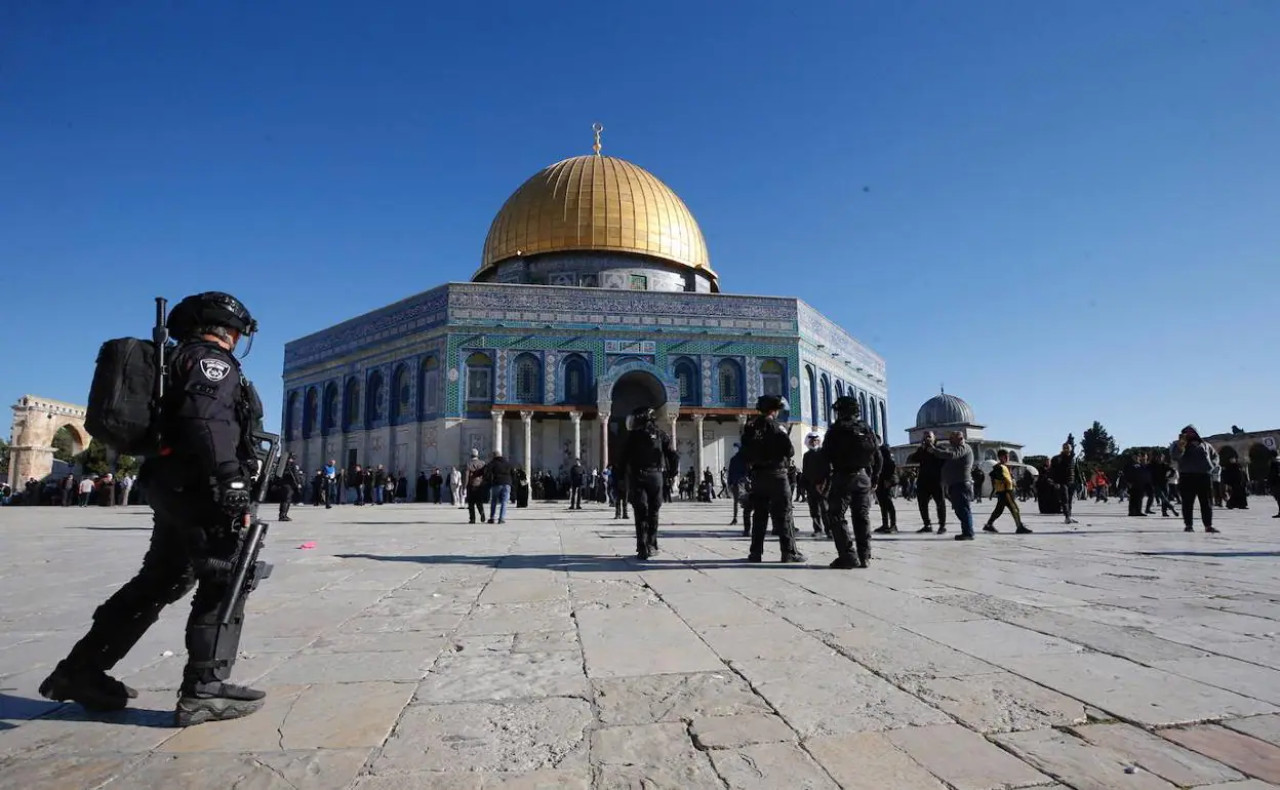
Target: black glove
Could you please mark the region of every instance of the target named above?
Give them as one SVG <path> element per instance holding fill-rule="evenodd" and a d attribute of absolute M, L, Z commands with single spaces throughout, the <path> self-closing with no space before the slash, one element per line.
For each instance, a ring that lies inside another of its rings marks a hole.
<path fill-rule="evenodd" d="M 222 481 L 218 485 L 216 496 L 217 502 L 224 512 L 233 518 L 238 518 L 249 511 L 251 500 L 250 487 L 248 482 L 240 478 Z"/>

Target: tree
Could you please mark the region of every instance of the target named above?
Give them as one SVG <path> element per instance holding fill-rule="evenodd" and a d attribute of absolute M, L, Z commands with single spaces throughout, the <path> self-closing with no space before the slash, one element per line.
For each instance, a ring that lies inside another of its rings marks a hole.
<path fill-rule="evenodd" d="M 86 474 L 102 475 L 113 471 L 110 457 L 107 448 L 95 439 L 91 439 L 89 447 L 83 452 L 74 457 L 75 462 L 81 466 Z M 120 455 L 116 459 L 115 475 L 119 476 L 136 474 L 140 465 L 137 459 L 131 456 Z"/>
<path fill-rule="evenodd" d="M 1037 469 L 1043 470 L 1049 461 L 1049 457 L 1041 455 L 1033 455 L 1029 456 L 1024 456 L 1022 460 L 1025 465 L 1034 467 Z"/>
<path fill-rule="evenodd" d="M 7 480 L 10 456 L 10 446 L 8 440 L 0 439 L 0 481 Z"/>
<path fill-rule="evenodd" d="M 68 463 L 73 463 L 76 455 L 73 451 L 75 439 L 70 428 L 64 425 L 55 434 L 52 441 L 52 445 L 54 449 L 54 459 Z"/>
<path fill-rule="evenodd" d="M 1099 421 L 1094 421 L 1091 427 L 1084 431 L 1081 440 L 1083 459 L 1092 464 L 1104 464 L 1114 458 L 1118 453 L 1118 448 L 1115 441 Z"/>

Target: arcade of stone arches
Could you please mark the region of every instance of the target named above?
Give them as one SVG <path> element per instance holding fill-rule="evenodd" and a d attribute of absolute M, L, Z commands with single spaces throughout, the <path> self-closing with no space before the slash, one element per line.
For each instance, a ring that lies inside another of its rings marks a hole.
<path fill-rule="evenodd" d="M 461 352 L 459 369 L 446 375 L 436 354 L 293 390 L 287 395 L 284 419 L 286 446 L 310 472 L 332 459 L 344 466 L 384 464 L 392 472 L 405 473 L 464 463 L 473 448 L 486 456 L 497 448 L 527 471 L 558 470 L 580 457 L 588 468 L 602 468 L 610 462 L 610 451 L 625 430 L 625 417 L 635 405 L 652 405 L 675 440 L 683 468 L 719 469 L 727 465 L 744 422 L 754 412 L 751 393 L 784 395 L 800 382 L 788 378 L 785 358 L 726 358 L 700 365 L 694 357 L 673 355 L 664 371 L 639 357 L 613 357 L 607 371 L 596 381 L 587 355 L 567 353 L 548 371 L 539 355 L 523 352 L 506 361 L 505 376 L 495 376 L 496 355 L 487 349 Z M 867 422 L 879 433 L 888 420 L 885 400 L 860 390 L 806 360 L 802 366 L 808 395 L 787 414 L 799 453 L 807 430 L 822 432 L 833 418 L 831 402 L 847 394 L 859 398 Z M 452 387 L 458 414 L 448 399 Z M 747 375 L 756 377 L 748 388 Z"/>

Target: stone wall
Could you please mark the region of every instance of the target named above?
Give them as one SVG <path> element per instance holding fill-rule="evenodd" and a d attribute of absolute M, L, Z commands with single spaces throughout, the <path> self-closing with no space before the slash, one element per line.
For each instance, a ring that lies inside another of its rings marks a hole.
<path fill-rule="evenodd" d="M 12 408 L 14 414 L 11 429 L 10 465 L 7 483 L 16 488 L 30 478 L 42 479 L 51 473 L 54 459 L 53 439 L 61 428 L 67 427 L 73 435 L 75 453 L 88 447 L 90 437 L 84 427 L 85 407 L 33 395 L 24 395 Z"/>

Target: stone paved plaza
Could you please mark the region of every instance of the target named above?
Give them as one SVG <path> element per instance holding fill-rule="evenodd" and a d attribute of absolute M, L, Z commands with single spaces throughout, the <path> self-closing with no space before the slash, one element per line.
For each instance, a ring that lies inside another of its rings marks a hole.
<path fill-rule="evenodd" d="M 745 564 L 746 543 L 729 521 L 729 504 L 667 506 L 660 559 L 634 562 L 631 530 L 600 505 L 576 513 L 549 504 L 512 512 L 507 525 L 468 526 L 462 509 L 418 505 L 296 510 L 293 523 L 273 525 L 267 553 L 276 573 L 254 594 L 236 677 L 268 689 L 266 708 L 249 718 L 179 730 L 169 726 L 182 666 L 184 601 L 170 608 L 116 672 L 142 692 L 129 711 L 100 716 L 38 698 L 36 686 L 85 628 L 95 606 L 134 572 L 147 543 L 150 520 L 146 509 L 0 509 L 0 788 L 359 788 L 837 788 L 919 790 L 1042 787 L 1088 789 L 1206 787 L 1257 790 L 1280 785 L 1280 524 L 1260 497 L 1248 513 L 1217 511 L 1222 535 L 1184 534 L 1178 519 L 1124 517 L 1124 505 L 1080 505 L 1076 530 L 1049 516 L 1027 516 L 1035 536 L 982 535 L 972 544 L 912 533 L 920 522 L 912 504 L 898 500 L 903 534 L 874 542 L 875 561 L 868 571 L 831 571 L 832 545 L 805 538 L 809 565 L 781 565 L 773 541 L 762 565 Z"/>

